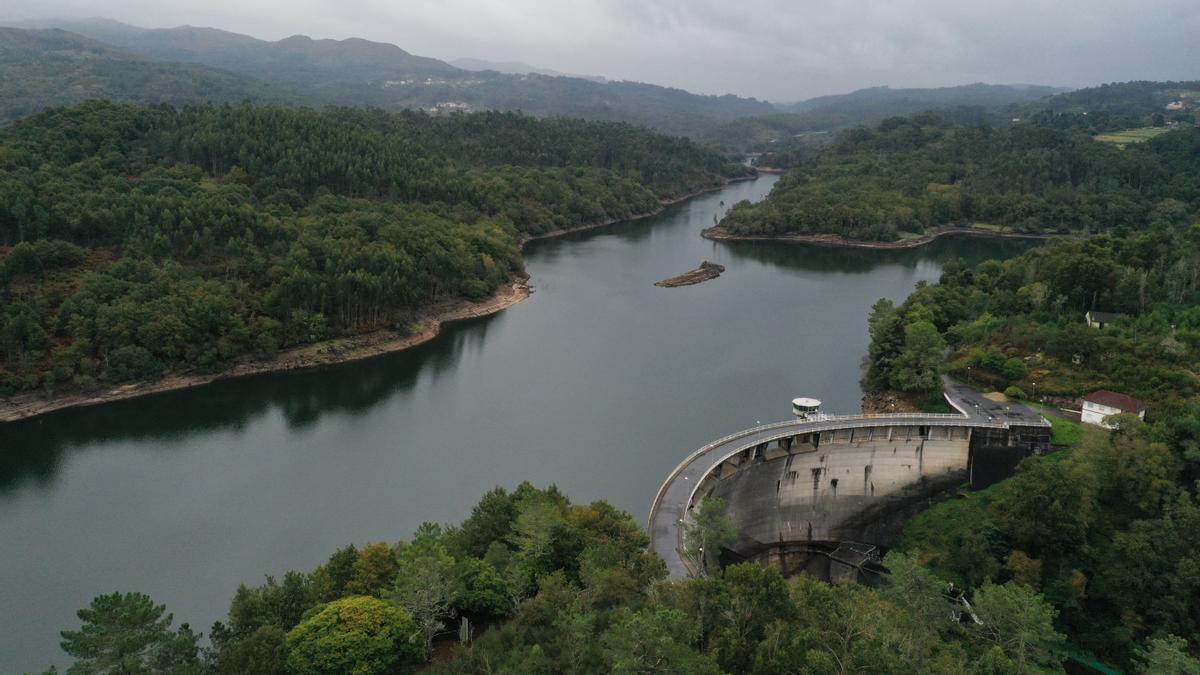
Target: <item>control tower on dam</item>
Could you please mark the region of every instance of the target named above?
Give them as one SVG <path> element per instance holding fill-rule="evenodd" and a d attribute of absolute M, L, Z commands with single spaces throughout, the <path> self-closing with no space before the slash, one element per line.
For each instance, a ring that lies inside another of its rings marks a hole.
<path fill-rule="evenodd" d="M 947 382 L 946 399 L 958 412 L 947 414 L 828 415 L 821 412 L 819 400 L 805 398 L 793 401 L 794 419 L 733 434 L 697 450 L 676 468 L 663 484 L 651 508 L 649 523 L 652 546 L 665 560 L 672 579 L 692 573 L 682 553 L 681 522 L 700 501 L 707 498 L 722 498 L 739 535 L 736 542 L 721 554 L 724 561 L 756 560 L 781 567 L 786 574 L 803 568 L 820 576 L 837 576 L 837 561 L 847 557 L 858 568 L 876 552 L 891 545 L 904 522 L 925 507 L 934 495 L 967 482 L 978 488 L 1009 475 L 1021 457 L 1049 450 L 1050 423 L 1023 405 L 993 402 L 966 388 Z"/>

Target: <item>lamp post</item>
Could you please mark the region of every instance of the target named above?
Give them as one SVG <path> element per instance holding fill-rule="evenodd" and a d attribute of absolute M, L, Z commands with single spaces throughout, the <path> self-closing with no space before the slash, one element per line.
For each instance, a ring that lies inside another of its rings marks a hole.
<path fill-rule="evenodd" d="M 1036 388 L 1037 384 L 1035 380 L 1031 382 L 1032 386 L 1032 397 L 1035 401 L 1036 399 Z"/>
<path fill-rule="evenodd" d="M 971 371 L 972 367 L 967 365 L 968 384 L 970 387 L 972 383 L 971 376 Z"/>

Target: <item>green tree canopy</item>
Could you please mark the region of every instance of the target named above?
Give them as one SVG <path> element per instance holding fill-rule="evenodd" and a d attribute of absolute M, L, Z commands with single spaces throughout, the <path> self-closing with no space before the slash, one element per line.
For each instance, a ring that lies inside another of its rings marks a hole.
<path fill-rule="evenodd" d="M 690 561 L 695 571 L 703 577 L 716 569 L 718 562 L 721 548 L 730 545 L 736 538 L 736 529 L 731 518 L 726 514 L 724 501 L 718 498 L 706 498 L 688 512 L 682 525 L 683 552 L 686 559 Z"/>
<path fill-rule="evenodd" d="M 173 617 L 166 612 L 165 605 L 156 605 L 149 596 L 139 593 L 113 593 L 96 596 L 87 608 L 77 611 L 83 623 L 79 630 L 62 631 L 62 649 L 76 660 L 67 672 L 71 675 L 85 675 L 161 673 L 201 673 L 197 644 L 200 636 L 183 623 L 176 631 L 171 628 Z"/>
<path fill-rule="evenodd" d="M 406 612 L 381 600 L 367 596 L 351 596 L 321 606 L 286 635 L 284 643 L 287 654 L 287 669 L 296 675 L 368 675 L 401 672 L 422 660 L 422 647 L 419 628 Z"/>

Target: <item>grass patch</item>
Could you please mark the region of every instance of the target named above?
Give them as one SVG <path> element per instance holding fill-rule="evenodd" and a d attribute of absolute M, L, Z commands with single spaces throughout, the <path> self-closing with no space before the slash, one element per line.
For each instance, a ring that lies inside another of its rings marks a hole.
<path fill-rule="evenodd" d="M 1062 446 L 1073 446 L 1079 443 L 1083 435 L 1083 430 L 1081 424 L 1051 416 L 1045 416 L 1052 426 L 1052 444 Z"/>
<path fill-rule="evenodd" d="M 1065 461 L 1073 456 L 1073 448 L 1064 448 L 1064 449 L 1048 453 L 1040 456 L 1037 461 L 1048 464 L 1057 464 Z"/>
<path fill-rule="evenodd" d="M 1060 413 L 1056 408 L 1043 404 L 1025 400 L 1026 404 L 1034 408 L 1046 411 L 1043 416 L 1052 426 L 1052 443 L 1057 446 L 1063 446 L 1072 447 L 1076 445 L 1082 440 L 1085 433 L 1085 428 L 1082 424 L 1057 417 Z"/>
<path fill-rule="evenodd" d="M 1144 142 L 1159 135 L 1169 130 L 1164 127 L 1144 127 L 1097 135 L 1093 137 L 1096 141 L 1116 144 L 1122 146 L 1127 144 Z"/>
<path fill-rule="evenodd" d="M 1010 228 L 996 224 L 988 223 L 977 222 L 969 224 L 969 228 L 973 229 L 999 233 L 1007 232 Z"/>

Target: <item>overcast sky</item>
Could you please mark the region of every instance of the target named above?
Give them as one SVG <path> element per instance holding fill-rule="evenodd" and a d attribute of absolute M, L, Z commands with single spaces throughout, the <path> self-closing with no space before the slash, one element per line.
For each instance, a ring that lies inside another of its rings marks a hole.
<path fill-rule="evenodd" d="M 1078 86 L 1134 79 L 1200 79 L 1200 0 L 1014 0 L 986 3 L 967 0 L 760 0 L 751 3 L 729 0 L 191 0 L 4 0 L 0 19 L 104 16 L 147 27 L 166 27 L 185 24 L 215 27 L 273 40 L 296 34 L 330 38 L 360 37 L 394 43 L 413 53 L 447 59 L 470 57 L 499 61 L 518 60 L 543 68 L 670 85 L 705 93 L 729 93 L 785 101 L 873 86 L 942 86 L 980 81 Z"/>

